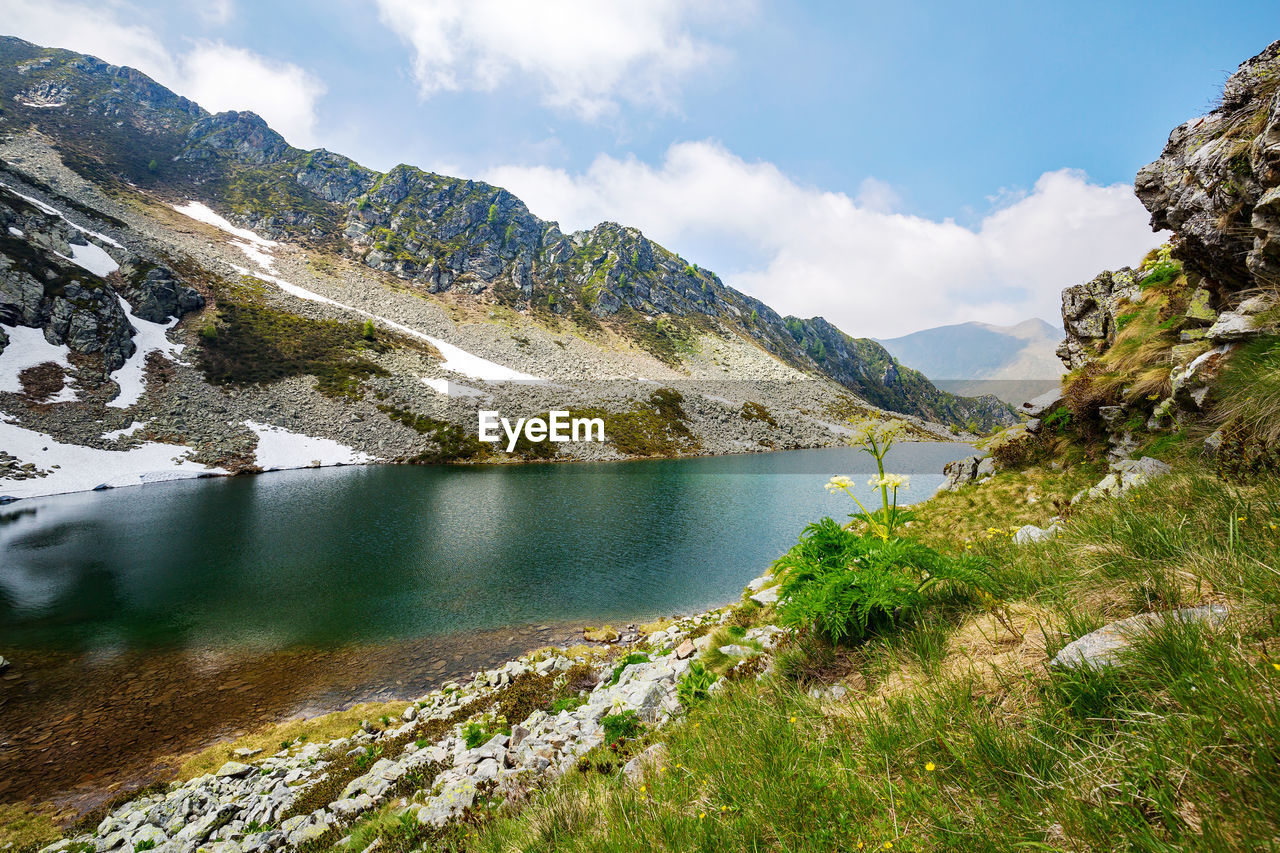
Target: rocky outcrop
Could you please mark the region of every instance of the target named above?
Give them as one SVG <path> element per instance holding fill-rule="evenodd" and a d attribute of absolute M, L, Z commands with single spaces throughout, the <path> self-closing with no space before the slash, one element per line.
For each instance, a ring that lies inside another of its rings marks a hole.
<path fill-rule="evenodd" d="M 1114 342 L 1117 329 L 1116 321 L 1121 303 L 1134 299 L 1139 291 L 1137 278 L 1133 270 L 1127 267 L 1113 272 L 1105 271 L 1090 281 L 1064 289 L 1062 293 L 1062 316 L 1067 336 L 1057 350 L 1057 354 L 1069 371 L 1077 369 L 1095 358 Z"/>
<path fill-rule="evenodd" d="M 1191 120 L 1174 129 L 1159 159 L 1141 169 L 1134 184 L 1138 196 L 1151 213 L 1153 228 L 1174 230 L 1175 255 L 1192 271 L 1203 276 L 1219 303 L 1227 303 L 1259 284 L 1280 280 L 1280 42 L 1276 42 L 1242 65 L 1225 83 L 1221 104 L 1209 114 Z"/>

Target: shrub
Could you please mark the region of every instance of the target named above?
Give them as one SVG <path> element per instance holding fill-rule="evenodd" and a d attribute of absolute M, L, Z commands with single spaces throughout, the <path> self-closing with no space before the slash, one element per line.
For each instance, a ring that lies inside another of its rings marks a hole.
<path fill-rule="evenodd" d="M 923 605 L 927 590 L 943 582 L 992 594 L 995 586 L 981 557 L 970 555 L 954 558 L 942 554 L 918 542 L 901 538 L 882 539 L 849 531 L 828 517 L 805 528 L 799 543 L 774 564 L 774 573 L 783 576 L 778 613 L 782 624 L 816 634 L 835 643 L 858 641 L 895 626 Z"/>

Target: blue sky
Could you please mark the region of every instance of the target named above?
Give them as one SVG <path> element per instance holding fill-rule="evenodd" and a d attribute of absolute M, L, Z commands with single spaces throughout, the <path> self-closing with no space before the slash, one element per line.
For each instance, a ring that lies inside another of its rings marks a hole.
<path fill-rule="evenodd" d="M 1128 188 L 1138 167 L 1156 157 L 1172 127 L 1208 109 L 1229 72 L 1280 34 L 1280 4 L 1161 2 L 862 2 L 515 0 L 329 0 L 263 3 L 223 0 L 195 4 L 0 0 L 10 33 L 132 64 L 211 109 L 255 108 L 298 145 L 328 147 L 382 170 L 400 162 L 507 185 L 541 214 L 570 230 L 607 218 L 630 224 L 786 312 L 824 314 L 852 333 L 888 336 L 928 325 L 974 319 L 1008 324 L 1035 314 L 1054 321 L 1058 289 L 1104 269 L 1135 261 L 1156 241 Z"/>

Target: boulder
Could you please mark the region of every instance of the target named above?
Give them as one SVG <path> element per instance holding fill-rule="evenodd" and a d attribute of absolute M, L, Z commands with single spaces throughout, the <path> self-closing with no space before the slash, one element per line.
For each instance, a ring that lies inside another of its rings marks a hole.
<path fill-rule="evenodd" d="M 1134 271 L 1128 267 L 1113 271 L 1105 271 L 1088 282 L 1066 288 L 1062 292 L 1062 316 L 1067 336 L 1055 351 L 1067 368 L 1073 370 L 1083 366 L 1093 360 L 1114 342 L 1118 327 L 1116 321 L 1121 305 L 1134 299 L 1140 291 Z M 1034 417 L 1039 413 L 1026 412 Z"/>
<path fill-rule="evenodd" d="M 1170 619 L 1185 622 L 1206 622 L 1217 625 L 1228 615 L 1228 607 L 1212 604 L 1164 613 L 1144 613 L 1117 621 L 1077 639 L 1066 646 L 1052 659 L 1051 665 L 1070 669 L 1084 667 L 1100 668 L 1118 663 L 1122 652 L 1130 646 L 1135 638 Z"/>
<path fill-rule="evenodd" d="M 255 772 L 255 768 L 251 765 L 235 761 L 228 761 L 214 774 L 218 778 L 243 778 Z"/>
<path fill-rule="evenodd" d="M 753 593 L 749 599 L 763 605 L 769 605 L 777 602 L 779 594 L 779 587 L 776 586 Z"/>
<path fill-rule="evenodd" d="M 677 659 L 683 660 L 689 658 L 694 654 L 695 650 L 694 642 L 690 639 L 686 639 L 675 649 L 674 654 Z"/>
<path fill-rule="evenodd" d="M 640 781 L 647 772 L 665 763 L 667 755 L 666 745 L 660 742 L 652 744 L 629 760 L 623 767 L 622 774 L 629 782 L 636 783 Z"/>
<path fill-rule="evenodd" d="M 1063 404 L 1063 397 L 1060 389 L 1054 389 L 1021 404 L 1018 409 L 1019 413 L 1024 414 L 1031 418 L 1041 418 Z"/>

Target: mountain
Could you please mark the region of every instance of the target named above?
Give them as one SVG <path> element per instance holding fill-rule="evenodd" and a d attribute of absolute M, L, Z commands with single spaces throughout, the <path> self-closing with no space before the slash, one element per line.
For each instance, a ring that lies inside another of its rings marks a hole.
<path fill-rule="evenodd" d="M 342 444 L 353 454 L 388 459 L 491 458 L 473 437 L 477 405 L 531 415 L 552 408 L 604 404 L 620 434 L 658 417 L 662 441 L 611 442 L 609 449 L 558 448 L 565 452 L 622 456 L 822 445 L 840 438 L 833 422 L 870 406 L 929 421 L 984 429 L 1013 420 L 1012 412 L 993 398 L 967 399 L 940 390 L 873 341 L 852 338 L 820 318 L 786 318 L 630 228 L 610 222 L 571 235 L 532 215 L 522 201 L 501 188 L 400 165 L 383 174 L 330 151 L 295 149 L 252 112 L 210 113 L 135 71 L 71 52 L 0 37 L 0 255 L 0 323 L 6 329 L 37 328 L 59 357 L 15 369 L 36 355 L 15 356 L 3 411 L 33 430 L 91 446 L 104 444 L 99 427 L 145 423 L 122 446 L 163 439 L 193 447 L 192 460 L 230 470 L 265 466 L 255 422 Z M 677 388 L 684 405 L 662 406 L 636 380 Z M 748 401 L 781 413 L 764 419 L 741 416 Z M 734 384 L 704 393 L 695 383 Z M 211 406 L 228 418 L 200 417 Z M 80 408 L 86 417 L 53 416 Z M 555 455 L 546 445 L 528 453 Z"/>
<path fill-rule="evenodd" d="M 935 327 L 896 338 L 878 341 L 884 348 L 902 363 L 922 372 L 937 386 L 956 393 L 988 393 L 1015 404 L 1038 395 L 1056 385 L 1063 371 L 1054 350 L 1064 335 L 1061 329 L 1036 317 L 1011 326 L 999 326 L 975 322 Z"/>

